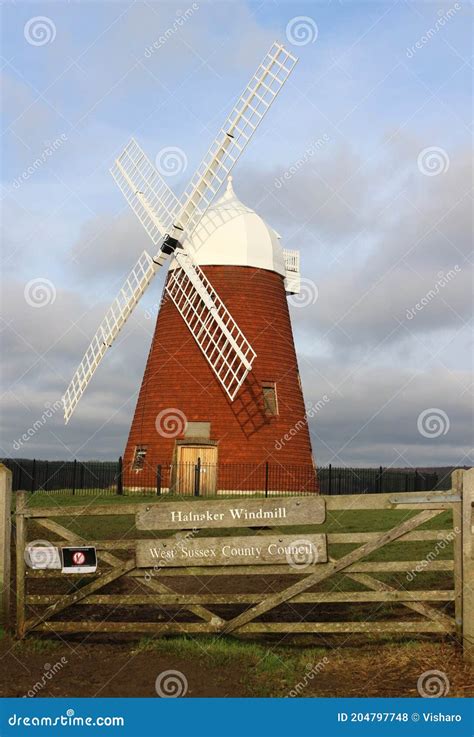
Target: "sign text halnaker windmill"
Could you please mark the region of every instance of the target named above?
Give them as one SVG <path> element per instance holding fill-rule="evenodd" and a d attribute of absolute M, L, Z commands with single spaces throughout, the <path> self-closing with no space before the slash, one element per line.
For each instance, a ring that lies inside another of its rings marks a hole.
<path fill-rule="evenodd" d="M 116 161 L 111 173 L 152 240 L 153 253 L 144 252 L 103 320 L 63 398 L 67 422 L 98 365 L 159 268 L 169 259 L 170 268 L 124 457 L 124 483 L 133 488 L 155 485 L 154 471 L 159 463 L 167 474 L 164 486 L 184 493 L 195 480 L 195 466 L 201 466 L 199 486 L 202 494 L 235 489 L 316 491 L 316 479 L 286 295 L 299 292 L 299 253 L 282 249 L 278 236 L 260 217 L 236 198 L 229 173 L 294 67 L 297 59 L 275 42 L 250 81 L 179 201 L 133 139 Z M 212 202 L 227 177 L 227 191 L 213 206 Z M 267 460 L 272 466 L 272 478 L 268 478 Z M 287 435 L 289 442 L 278 442 Z"/>

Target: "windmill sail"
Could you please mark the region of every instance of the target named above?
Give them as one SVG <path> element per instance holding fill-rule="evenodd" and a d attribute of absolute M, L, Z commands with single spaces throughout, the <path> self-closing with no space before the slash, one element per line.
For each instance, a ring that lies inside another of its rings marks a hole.
<path fill-rule="evenodd" d="M 171 298 L 213 371 L 232 402 L 236 395 L 252 366 L 256 354 L 227 309 L 198 265 L 186 253 L 176 252 L 176 260 L 181 268 L 172 270 L 166 286 L 166 292 Z"/>
<path fill-rule="evenodd" d="M 150 237 L 156 247 L 173 222 L 173 215 L 179 207 L 179 201 L 162 177 L 146 156 L 133 137 L 116 161 L 110 171 L 126 199 Z"/>
<path fill-rule="evenodd" d="M 181 268 L 170 276 L 167 290 L 223 387 L 232 401 L 251 368 L 255 353 L 192 256 L 181 249 L 181 243 L 191 235 L 213 200 L 225 178 L 230 172 L 286 81 L 298 60 L 280 44 L 274 43 L 234 107 L 179 201 L 134 140 L 129 143 L 110 170 L 121 190 L 158 250 L 153 259 L 145 252 L 128 277 L 120 293 L 105 316 L 63 398 L 67 422 L 98 365 L 158 269 L 178 245 L 176 256 Z M 202 312 L 196 308 L 202 298 L 205 306 Z"/>
<path fill-rule="evenodd" d="M 176 220 L 182 228 L 186 229 L 187 237 L 191 237 L 193 231 L 207 209 L 266 114 L 296 64 L 297 58 L 276 41 L 272 46 L 238 100 L 219 132 L 181 198 L 182 210 L 176 216 Z"/>
<path fill-rule="evenodd" d="M 104 355 L 115 339 L 155 274 L 157 266 L 150 255 L 145 250 L 128 276 L 118 295 L 108 310 L 90 344 L 63 397 L 65 421 L 68 421 L 78 402 Z"/>

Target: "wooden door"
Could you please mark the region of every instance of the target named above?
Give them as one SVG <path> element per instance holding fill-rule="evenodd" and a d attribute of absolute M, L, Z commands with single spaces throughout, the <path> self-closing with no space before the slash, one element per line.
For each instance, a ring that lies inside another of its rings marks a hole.
<path fill-rule="evenodd" d="M 216 495 L 217 487 L 217 447 L 211 446 L 183 445 L 178 448 L 177 492 L 184 494 L 194 494 L 195 486 L 195 476 L 198 459 L 200 459 L 200 474 L 199 495 Z"/>

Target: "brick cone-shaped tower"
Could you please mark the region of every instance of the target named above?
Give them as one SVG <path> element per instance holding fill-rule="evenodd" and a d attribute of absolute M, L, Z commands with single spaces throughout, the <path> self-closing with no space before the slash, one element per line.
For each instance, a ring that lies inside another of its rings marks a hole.
<path fill-rule="evenodd" d="M 299 262 L 297 252 L 283 252 L 277 234 L 257 215 L 237 200 L 230 179 L 226 193 L 208 212 L 194 234 L 192 248 L 199 264 L 257 354 L 253 367 L 234 401 L 230 401 L 172 301 L 165 298 L 161 305 L 124 457 L 124 486 L 136 489 L 155 486 L 159 467 L 158 482 L 164 492 L 170 488 L 179 493 L 212 494 L 233 491 L 317 491 L 317 481 L 286 295 L 299 291 Z"/>

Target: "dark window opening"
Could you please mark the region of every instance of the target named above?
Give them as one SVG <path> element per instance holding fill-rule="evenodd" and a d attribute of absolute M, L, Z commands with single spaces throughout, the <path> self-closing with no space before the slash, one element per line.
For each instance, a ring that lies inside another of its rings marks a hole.
<path fill-rule="evenodd" d="M 268 416 L 278 416 L 278 404 L 277 399 L 276 384 L 273 382 L 262 382 L 262 387 L 264 406 L 265 414 Z"/>
<path fill-rule="evenodd" d="M 135 453 L 132 465 L 132 469 L 137 471 L 143 469 L 146 455 L 147 451 L 147 446 L 136 446 Z"/>

